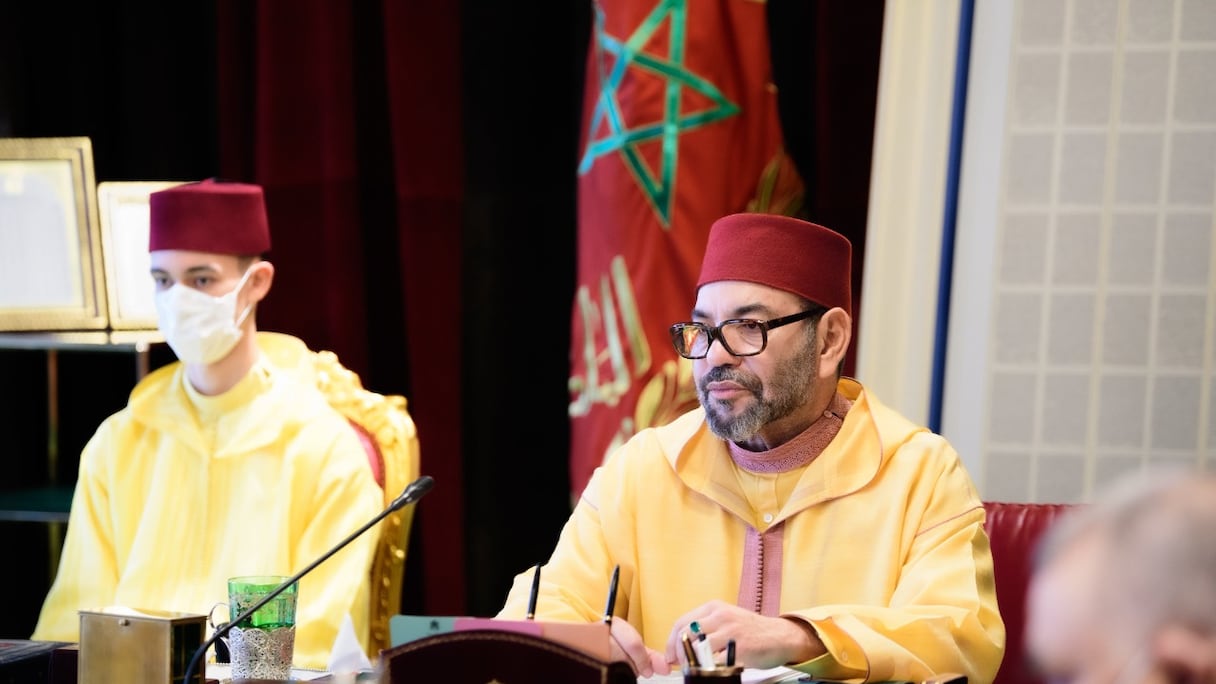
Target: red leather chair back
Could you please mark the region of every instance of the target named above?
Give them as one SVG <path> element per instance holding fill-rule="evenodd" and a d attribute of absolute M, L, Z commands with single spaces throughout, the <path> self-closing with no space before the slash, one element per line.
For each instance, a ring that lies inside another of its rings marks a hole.
<path fill-rule="evenodd" d="M 985 526 L 990 540 L 994 564 L 995 583 L 999 608 L 1006 630 L 1006 652 L 994 684 L 1043 684 L 1030 668 L 1024 653 L 1023 640 L 1026 594 L 1032 571 L 1036 546 L 1042 533 L 1062 514 L 1074 507 L 1069 504 L 1044 504 L 997 502 L 985 502 L 986 516 Z"/>

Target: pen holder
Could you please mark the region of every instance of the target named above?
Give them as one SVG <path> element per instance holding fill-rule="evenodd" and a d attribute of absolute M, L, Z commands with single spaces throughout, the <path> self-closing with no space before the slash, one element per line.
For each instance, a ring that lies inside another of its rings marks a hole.
<path fill-rule="evenodd" d="M 741 684 L 741 675 L 744 667 L 738 666 L 720 666 L 712 668 L 698 668 L 686 667 L 683 671 L 683 678 L 684 684 Z"/>

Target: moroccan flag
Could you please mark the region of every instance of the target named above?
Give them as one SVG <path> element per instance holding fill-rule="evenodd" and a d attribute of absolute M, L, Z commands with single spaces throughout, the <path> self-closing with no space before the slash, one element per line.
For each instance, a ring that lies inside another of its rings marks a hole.
<path fill-rule="evenodd" d="M 571 418 L 571 491 L 576 497 L 609 451 L 645 427 L 664 424 L 697 404 L 689 362 L 675 355 L 667 331 L 672 323 L 689 320 L 704 245 L 713 220 L 740 211 L 794 214 L 804 192 L 792 162 L 784 153 L 771 67 L 764 2 L 752 0 L 600 0 L 595 3 L 593 35 L 588 55 L 581 160 L 578 171 L 578 285 L 573 309 L 569 414 Z"/>

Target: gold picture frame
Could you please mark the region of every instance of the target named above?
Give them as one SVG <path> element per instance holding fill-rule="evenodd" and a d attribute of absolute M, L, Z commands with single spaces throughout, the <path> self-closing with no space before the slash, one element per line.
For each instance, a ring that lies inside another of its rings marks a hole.
<path fill-rule="evenodd" d="M 88 137 L 64 137 L 60 138 L 0 138 L 0 331 L 49 331 L 106 329 L 108 320 L 96 204 L 92 146 Z"/>
<path fill-rule="evenodd" d="M 181 181 L 106 181 L 98 184 L 97 191 L 108 303 L 109 326 L 115 330 L 154 330 L 158 328 L 154 302 L 154 284 L 150 276 L 149 235 L 149 195 L 153 192 L 181 184 Z"/>

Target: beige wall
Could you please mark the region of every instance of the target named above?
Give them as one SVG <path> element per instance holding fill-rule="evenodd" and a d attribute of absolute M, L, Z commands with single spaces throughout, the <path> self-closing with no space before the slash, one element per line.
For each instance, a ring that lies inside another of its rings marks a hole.
<path fill-rule="evenodd" d="M 1216 0 L 979 0 L 976 5 L 951 310 L 943 431 L 957 446 L 987 500 L 1080 501 L 1116 474 L 1158 462 L 1212 468 L 1216 437 L 1214 364 L 1216 351 Z M 927 179 L 891 172 L 899 166 L 937 172 L 929 158 L 945 154 L 946 136 L 939 152 L 889 134 L 897 117 L 948 116 L 949 83 L 953 82 L 953 54 L 936 45 L 890 39 L 883 43 L 905 51 L 884 55 L 883 68 L 929 60 L 939 67 L 918 72 L 919 84 L 881 82 L 874 180 L 859 346 L 858 375 L 882 397 L 923 421 L 928 375 L 932 330 L 924 321 L 906 322 L 910 310 L 932 321 L 937 272 L 922 250 L 897 248 L 900 244 L 940 245 L 941 214 L 888 212 L 911 192 L 944 194 L 945 176 Z M 885 31 L 891 36 L 924 31 L 926 19 L 947 3 L 889 2 Z M 955 36 L 956 21 L 933 16 L 936 36 Z"/>

